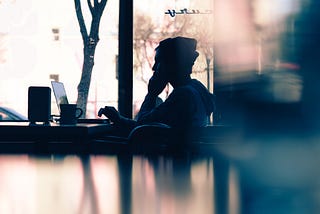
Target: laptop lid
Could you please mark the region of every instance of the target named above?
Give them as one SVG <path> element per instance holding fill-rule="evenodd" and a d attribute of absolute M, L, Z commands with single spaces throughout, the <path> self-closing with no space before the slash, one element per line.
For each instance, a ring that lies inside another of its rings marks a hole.
<path fill-rule="evenodd" d="M 52 89 L 54 93 L 59 112 L 61 112 L 60 108 L 60 104 L 69 104 L 67 97 L 66 91 L 63 83 L 62 82 L 52 81 L 51 80 Z M 78 122 L 83 123 L 87 123 L 104 124 L 110 124 L 109 119 L 80 119 L 79 117 Z"/>
<path fill-rule="evenodd" d="M 51 83 L 54 94 L 58 108 L 58 109 L 60 113 L 60 104 L 67 104 L 69 103 L 67 97 L 66 91 L 63 83 L 62 82 L 52 81 L 51 82 Z"/>

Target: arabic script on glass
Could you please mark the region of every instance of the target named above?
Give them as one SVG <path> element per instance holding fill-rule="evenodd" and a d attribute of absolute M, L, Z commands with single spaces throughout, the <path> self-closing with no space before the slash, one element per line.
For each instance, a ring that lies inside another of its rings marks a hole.
<path fill-rule="evenodd" d="M 191 9 L 193 10 L 189 10 L 186 8 L 176 11 L 175 9 L 170 10 L 169 8 L 165 13 L 165 14 L 169 14 L 171 17 L 175 17 L 176 15 L 185 14 L 212 14 L 212 10 L 206 10 L 202 11 L 198 10 Z"/>

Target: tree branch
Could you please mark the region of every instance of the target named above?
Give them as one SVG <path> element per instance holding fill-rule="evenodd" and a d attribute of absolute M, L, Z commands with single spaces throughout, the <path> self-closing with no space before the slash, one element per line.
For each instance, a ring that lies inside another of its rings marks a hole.
<path fill-rule="evenodd" d="M 92 17 L 94 14 L 94 9 L 92 5 L 91 0 L 87 0 L 87 3 L 90 10 Z"/>
<path fill-rule="evenodd" d="M 103 12 L 107 2 L 107 0 L 101 0 L 99 4 L 99 10 L 101 14 Z"/>
<path fill-rule="evenodd" d="M 98 0 L 95 0 L 94 3 L 94 14 L 92 15 L 92 19 L 90 33 L 90 38 L 94 39 L 97 43 L 99 40 L 99 28 L 101 17 L 107 2 L 107 0 L 101 0 L 100 4 L 99 2 L 98 4 Z"/>
<path fill-rule="evenodd" d="M 80 28 L 81 36 L 82 34 L 83 41 L 87 41 L 88 39 L 88 35 L 84 20 L 82 12 L 80 0 L 75 0 L 74 3 L 75 1 L 75 5 L 76 13 L 77 17 Z"/>

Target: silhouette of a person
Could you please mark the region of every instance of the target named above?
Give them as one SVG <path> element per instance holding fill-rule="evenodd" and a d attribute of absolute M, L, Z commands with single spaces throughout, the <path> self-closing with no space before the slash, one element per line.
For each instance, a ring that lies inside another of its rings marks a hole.
<path fill-rule="evenodd" d="M 113 107 L 108 106 L 101 108 L 98 114 L 99 116 L 104 115 L 110 119 L 117 127 L 129 127 L 133 128 L 139 125 L 151 123 L 162 123 L 174 128 L 181 129 L 206 126 L 208 122 L 208 118 L 213 111 L 215 106 L 214 99 L 214 95 L 209 92 L 202 83 L 197 80 L 191 78 L 192 68 L 195 61 L 199 54 L 196 50 L 197 41 L 195 39 L 182 37 L 175 37 L 166 39 L 160 42 L 159 46 L 155 49 L 156 53 L 154 66 L 152 68 L 154 72 L 148 83 L 148 92 L 137 116 L 136 120 L 132 120 L 121 116 L 117 110 Z M 166 100 L 158 106 L 157 101 L 158 96 L 169 82 L 172 86 L 173 90 Z"/>

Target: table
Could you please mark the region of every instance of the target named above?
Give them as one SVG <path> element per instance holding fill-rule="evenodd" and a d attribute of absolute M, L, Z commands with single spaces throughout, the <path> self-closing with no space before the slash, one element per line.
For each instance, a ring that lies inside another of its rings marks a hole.
<path fill-rule="evenodd" d="M 60 125 L 56 123 L 50 123 L 50 125 L 30 125 L 28 121 L 11 122 L 0 122 L 0 153 L 50 153 L 76 153 L 107 154 L 132 153 L 139 154 L 148 152 L 157 153 L 176 153 L 179 149 L 187 152 L 191 151 L 195 153 L 211 153 L 211 147 L 217 144 L 229 142 L 230 140 L 228 136 L 234 136 L 232 128 L 223 126 L 211 126 L 193 131 L 198 134 L 192 137 L 192 143 L 186 144 L 185 142 L 177 144 L 177 148 L 174 143 L 169 142 L 170 147 L 165 146 L 152 142 L 155 138 L 163 139 L 163 133 L 158 131 L 154 132 L 152 138 L 147 138 L 142 131 L 142 135 L 132 139 L 124 137 L 118 137 L 113 127 L 108 123 L 79 123 L 75 125 Z M 179 141 L 179 138 L 172 138 Z"/>
<path fill-rule="evenodd" d="M 244 144 L 217 145 L 217 154 L 210 156 L 199 156 L 181 155 L 177 156 L 147 155 L 132 156 L 128 155 L 55 155 L 42 156 L 32 155 L 0 155 L 0 199 L 0 213 L 113 213 L 117 214 L 171 213 L 193 213 L 210 214 L 214 213 L 225 214 L 231 213 L 246 214 L 276 213 L 313 214 L 320 213 L 320 203 L 319 199 L 320 185 L 319 181 L 320 173 L 318 168 L 320 149 L 318 143 L 301 144 L 299 139 L 294 138 L 287 142 L 279 141 L 267 144 L 255 142 L 248 142 Z"/>
<path fill-rule="evenodd" d="M 110 125 L 108 124 L 79 123 L 75 125 L 60 125 L 56 123 L 51 123 L 48 125 L 32 125 L 26 121 L 22 121 L 20 122 L 0 122 L 0 152 L 8 153 L 15 152 L 21 152 L 25 153 L 36 152 L 46 153 L 57 152 L 69 153 L 78 152 L 84 152 L 88 150 L 88 144 L 90 140 L 102 134 L 106 133 L 112 129 Z"/>
<path fill-rule="evenodd" d="M 319 195 L 320 191 L 320 173 L 318 165 L 320 158 L 319 135 L 293 135 L 271 134 L 236 137 L 236 142 L 231 142 L 217 143 L 207 148 L 207 155 L 192 155 L 188 153 L 168 155 L 153 154 L 149 155 L 136 155 L 119 153 L 98 155 L 93 153 L 102 147 L 93 147 L 91 142 L 76 141 L 67 143 L 62 141 L 54 142 L 23 142 L 19 146 L 13 141 L 0 145 L 6 145 L 0 151 L 20 148 L 22 155 L 0 154 L 1 187 L 0 196 L 0 213 L 217 213 L 221 214 L 234 213 L 244 214 L 277 213 L 319 213 L 320 207 Z M 34 155 L 33 152 L 44 152 L 49 155 Z M 11 141 L 15 137 L 1 130 L 4 135 L 12 136 Z M 87 130 L 87 136 L 91 136 L 91 132 Z M 63 152 L 68 155 L 56 154 Z M 53 125 L 52 130 L 57 129 Z M 65 129 L 71 127 L 59 127 Z"/>

